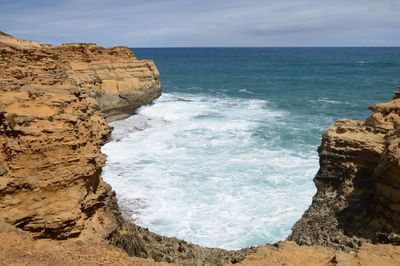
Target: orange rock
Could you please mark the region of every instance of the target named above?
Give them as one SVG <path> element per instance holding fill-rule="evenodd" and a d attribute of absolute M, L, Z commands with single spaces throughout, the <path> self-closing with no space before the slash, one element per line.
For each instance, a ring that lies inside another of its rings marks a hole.
<path fill-rule="evenodd" d="M 289 239 L 293 240 L 300 244 L 316 244 L 339 248 L 345 250 L 354 250 L 364 241 L 371 241 L 381 243 L 387 243 L 400 244 L 400 126 L 400 100 L 395 97 L 391 102 L 375 104 L 370 108 L 373 112 L 367 121 L 339 120 L 324 132 L 322 142 L 319 148 L 320 160 L 320 168 L 314 180 L 317 188 L 317 192 L 310 207 L 295 225 Z"/>
<path fill-rule="evenodd" d="M 101 169 L 105 161 L 105 156 L 100 152 L 100 148 L 108 139 L 110 132 L 105 117 L 109 120 L 124 118 L 132 114 L 138 106 L 149 103 L 160 95 L 161 90 L 158 71 L 152 61 L 137 59 L 127 47 L 102 48 L 94 44 L 67 44 L 59 46 L 43 45 L 36 42 L 19 40 L 3 34 L 0 38 L 0 152 L 0 219 L 27 231 L 36 238 L 47 238 L 64 239 L 72 237 L 103 240 L 111 234 L 117 227 L 118 210 L 112 190 L 100 177 Z"/>

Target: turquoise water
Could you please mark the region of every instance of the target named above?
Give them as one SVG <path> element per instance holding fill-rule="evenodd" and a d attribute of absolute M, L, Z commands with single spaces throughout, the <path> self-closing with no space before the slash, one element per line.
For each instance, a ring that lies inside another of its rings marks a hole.
<path fill-rule="evenodd" d="M 400 83 L 400 48 L 171 48 L 167 49 L 133 49 L 138 58 L 154 59 L 160 71 L 164 95 L 152 105 L 140 108 L 137 115 L 126 120 L 113 123 L 115 128 L 112 141 L 102 148 L 108 157 L 103 176 L 116 190 L 119 201 L 127 216 L 137 223 L 163 235 L 174 236 L 206 246 L 235 249 L 263 243 L 271 243 L 285 238 L 290 232 L 290 228 L 308 206 L 315 191 L 312 180 L 318 168 L 317 150 L 323 129 L 339 118 L 365 119 L 369 114 L 367 107 L 376 102 L 389 100 Z"/>

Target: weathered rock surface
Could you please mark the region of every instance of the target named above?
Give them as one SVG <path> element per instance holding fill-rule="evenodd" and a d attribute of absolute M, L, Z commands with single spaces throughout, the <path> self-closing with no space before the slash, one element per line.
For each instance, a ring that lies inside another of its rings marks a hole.
<path fill-rule="evenodd" d="M 103 113 L 109 121 L 126 118 L 134 113 L 139 106 L 149 103 L 161 95 L 161 87 L 159 79 L 159 73 L 154 63 L 149 60 L 137 60 L 129 48 L 123 47 L 102 48 L 94 44 L 66 44 L 59 46 L 43 45 L 32 41 L 18 40 L 4 34 L 0 36 L 2 79 L 0 83 L 0 87 L 8 89 L 42 89 L 48 87 L 65 88 L 82 88 L 87 95 L 96 99 Z"/>
<path fill-rule="evenodd" d="M 126 253 L 119 249 L 105 243 L 72 241 L 71 240 L 57 241 L 49 239 L 34 240 L 26 233 L 13 229 L 5 230 L 4 225 L 0 223 L 0 265 L 8 266 L 13 265 L 29 265 L 52 266 L 56 265 L 71 266 L 88 265 L 92 266 L 103 265 L 115 265 L 148 266 L 167 266 L 172 264 L 164 263 L 158 263 L 151 259 L 146 259 L 134 257 L 129 257 Z"/>
<path fill-rule="evenodd" d="M 400 130 L 400 100 L 396 97 L 392 102 L 377 104 L 369 108 L 374 112 L 366 121 L 340 120 L 325 131 L 319 151 L 320 157 L 320 168 L 314 180 L 317 190 L 310 207 L 295 225 L 289 239 L 301 244 L 315 244 L 334 247 L 349 250 L 355 249 L 364 241 L 399 244 L 400 240 Z"/>
<path fill-rule="evenodd" d="M 272 246 L 260 246 L 255 253 L 248 256 L 241 262 L 234 265 L 247 266 L 276 266 L 280 265 L 297 266 L 333 266 L 337 265 L 346 266 L 393 266 L 400 265 L 400 247 L 391 245 L 379 244 L 378 245 L 368 244 L 362 245 L 357 252 L 349 253 L 331 248 L 316 246 L 302 246 L 298 245 L 294 242 L 289 241 L 285 241 Z"/>
<path fill-rule="evenodd" d="M 130 257 L 123 251 L 105 243 L 73 241 L 69 240 L 57 241 L 49 239 L 34 240 L 28 234 L 15 229 L 0 223 L 0 265 L 77 265 L 121 265 L 144 266 L 155 266 L 182 265 L 178 264 L 158 263 L 151 259 L 146 259 L 134 257 Z M 314 246 L 300 246 L 291 241 L 286 241 L 270 246 L 260 246 L 255 253 L 248 256 L 241 262 L 237 264 L 227 264 L 227 266 L 238 265 L 248 266 L 305 265 L 313 265 L 317 266 L 324 265 L 339 265 L 354 266 L 358 265 L 371 266 L 394 266 L 400 264 L 400 247 L 391 245 L 383 244 L 376 245 L 368 244 L 363 245 L 356 253 L 348 253 L 329 248 Z M 183 265 L 197 265 L 193 263 L 184 263 Z"/>
<path fill-rule="evenodd" d="M 60 48 L 28 41 L 20 41 L 7 36 L 0 36 L 0 183 L 0 219 L 30 232 L 36 238 L 50 238 L 63 239 L 71 237 L 96 238 L 101 239 L 106 237 L 117 228 L 113 211 L 115 203 L 111 189 L 100 177 L 101 168 L 105 161 L 105 156 L 100 152 L 100 148 L 108 139 L 110 131 L 95 99 L 88 97 L 86 90 L 74 84 L 75 78 L 71 71 L 70 63 L 64 51 L 65 47 Z M 82 49 L 88 48 L 82 44 Z"/>
<path fill-rule="evenodd" d="M 176 262 L 195 265 L 219 265 L 230 262 L 240 261 L 251 249 L 238 252 L 230 252 L 220 249 L 208 249 L 173 238 L 161 237 L 122 219 L 116 200 L 115 194 L 101 178 L 101 170 L 106 158 L 99 149 L 109 138 L 111 133 L 106 120 L 113 120 L 127 117 L 140 105 L 149 103 L 160 95 L 160 86 L 157 69 L 151 61 L 137 60 L 128 48 L 116 47 L 107 49 L 91 44 L 69 44 L 58 46 L 44 45 L 30 41 L 22 41 L 1 33 L 0 43 L 0 220 L 28 232 L 35 239 L 71 239 L 83 241 L 110 242 L 127 251 L 129 255 L 154 258 L 159 261 Z"/>
<path fill-rule="evenodd" d="M 206 248 L 180 240 L 176 238 L 172 238 L 161 236 L 151 232 L 144 228 L 139 227 L 127 221 L 124 221 L 122 226 L 111 236 L 110 241 L 112 244 L 121 248 L 131 255 L 146 258 L 152 258 L 158 261 L 163 261 L 172 263 L 176 263 L 180 265 L 205 265 L 216 266 L 228 263 L 236 263 L 242 261 L 246 256 L 255 252 L 255 248 L 248 248 L 237 251 L 229 251 L 217 248 Z"/>
<path fill-rule="evenodd" d="M 94 44 L 88 44 L 84 46 L 81 44 L 66 44 L 59 47 L 60 55 L 60 60 L 68 62 L 69 68 L 66 73 L 71 79 L 71 83 L 84 89 L 91 97 L 96 99 L 108 121 L 126 118 L 133 114 L 133 111 L 142 105 L 147 104 L 160 96 L 161 90 L 158 71 L 153 62 L 148 60 L 137 60 L 130 50 L 125 47 L 114 47 L 110 49 L 105 49 Z"/>
<path fill-rule="evenodd" d="M 109 139 L 111 131 L 106 122 L 130 116 L 139 105 L 149 103 L 160 95 L 160 86 L 157 69 L 151 61 L 137 60 L 128 48 L 118 47 L 105 49 L 94 44 L 70 44 L 54 46 L 19 40 L 0 32 L 0 241 L 2 262 L 49 265 L 53 262 L 68 265 L 78 265 L 85 261 L 94 265 L 114 261 L 122 265 L 155 265 L 155 262 L 127 258 L 125 253 L 106 245 L 110 243 L 124 250 L 130 255 L 186 265 L 220 265 L 240 262 L 248 255 L 243 265 L 294 265 L 298 264 L 319 265 L 355 265 L 366 262 L 384 262 L 391 266 L 399 261 L 399 248 L 389 245 L 372 246 L 365 241 L 400 244 L 400 104 L 399 93 L 392 102 L 371 106 L 373 113 L 367 121 L 340 120 L 325 132 L 319 150 L 321 167 L 314 181 L 318 190 L 309 209 L 294 227 L 290 239 L 300 244 L 329 246 L 328 250 L 318 247 L 301 247 L 291 242 L 285 242 L 276 247 L 265 246 L 255 249 L 232 251 L 205 248 L 174 238 L 162 237 L 137 226 L 122 218 L 114 193 L 101 177 L 101 169 L 106 159 L 99 148 Z M 30 235 L 18 233 L 14 230 L 4 230 L 2 221 L 25 231 Z M 355 256 L 332 249 L 338 248 L 348 251 L 361 248 Z M 70 253 L 80 255 L 71 261 Z M 13 250 L 15 257 L 8 250 Z"/>
<path fill-rule="evenodd" d="M 104 116 L 110 120 L 130 115 L 139 105 L 149 103 L 160 95 L 160 86 L 157 69 L 151 61 L 138 61 L 128 48 L 116 47 L 107 49 L 91 44 L 69 44 L 60 46 L 42 45 L 37 42 L 18 40 L 3 33 L 0 37 L 0 163 L 0 219 L 30 232 L 37 238 L 52 238 L 63 239 L 71 237 L 97 238 L 104 239 L 117 228 L 114 212 L 118 209 L 111 189 L 100 177 L 101 169 L 105 161 L 105 156 L 100 152 L 100 148 L 108 139 L 110 132 Z"/>

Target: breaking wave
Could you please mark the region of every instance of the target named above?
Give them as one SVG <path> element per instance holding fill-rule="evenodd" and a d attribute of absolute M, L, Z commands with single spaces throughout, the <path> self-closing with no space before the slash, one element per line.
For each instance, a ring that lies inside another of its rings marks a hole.
<path fill-rule="evenodd" d="M 268 101 L 256 99 L 246 99 L 179 93 L 164 93 L 154 104 L 140 108 L 136 115 L 125 120 L 112 123 L 114 129 L 113 140 L 102 148 L 108 159 L 102 175 L 116 190 L 119 202 L 126 215 L 138 224 L 162 235 L 178 237 L 204 246 L 236 249 L 264 243 L 271 243 L 285 238 L 290 232 L 290 228 L 300 217 L 310 203 L 315 190 L 312 180 L 318 168 L 318 158 L 314 146 L 287 145 L 281 138 L 285 130 L 302 132 L 303 128 L 294 128 L 295 123 L 287 124 L 292 114 L 277 109 Z"/>

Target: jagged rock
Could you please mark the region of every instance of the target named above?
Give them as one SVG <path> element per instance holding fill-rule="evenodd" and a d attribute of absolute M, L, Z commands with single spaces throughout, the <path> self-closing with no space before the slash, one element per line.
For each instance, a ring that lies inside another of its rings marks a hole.
<path fill-rule="evenodd" d="M 59 46 L 43 45 L 36 42 L 19 40 L 2 33 L 0 39 L 0 162 L 0 219 L 29 232 L 34 238 L 45 238 L 64 239 L 73 237 L 104 240 L 118 228 L 118 207 L 112 190 L 100 177 L 101 169 L 105 161 L 105 156 L 100 152 L 100 148 L 109 138 L 110 130 L 104 117 L 110 120 L 127 117 L 140 105 L 149 103 L 160 95 L 161 89 L 157 69 L 152 61 L 137 59 L 127 47 L 117 47 L 106 49 L 93 44 L 68 44 Z"/>
<path fill-rule="evenodd" d="M 206 248 L 175 238 L 160 236 L 151 232 L 147 229 L 139 227 L 129 222 L 124 221 L 122 226 L 110 238 L 110 242 L 126 251 L 128 254 L 145 258 L 150 257 L 158 261 L 163 261 L 180 265 L 224 265 L 228 263 L 236 263 L 243 260 L 245 256 L 253 253 L 257 250 L 254 248 L 248 248 L 237 251 L 227 251 L 223 249 L 215 248 Z"/>
<path fill-rule="evenodd" d="M 374 112 L 366 121 L 340 120 L 325 131 L 319 151 L 320 157 L 320 168 L 314 180 L 318 193 L 314 196 L 312 204 L 300 220 L 294 225 L 292 234 L 288 238 L 300 244 L 329 246 L 348 250 L 357 249 L 362 242 L 367 241 L 399 244 L 398 238 L 393 236 L 400 233 L 400 150 L 399 146 L 400 142 L 400 100 L 395 97 L 394 101 L 374 105 L 369 108 Z"/>
<path fill-rule="evenodd" d="M 27 234 L 19 231 L 9 225 L 0 222 L 0 242 L 1 247 L 0 251 L 1 265 L 32 265 L 51 266 L 58 265 L 69 266 L 84 265 L 92 266 L 103 265 L 144 266 L 167 266 L 172 264 L 162 263 L 158 263 L 151 259 L 134 258 L 130 257 L 119 249 L 105 243 L 85 242 L 69 240 L 61 241 L 56 241 L 48 239 L 34 240 Z"/>
<path fill-rule="evenodd" d="M 94 44 L 67 44 L 59 46 L 43 45 L 35 42 L 25 41 L 2 35 L 0 41 L 0 219 L 27 232 L 35 239 L 53 239 L 64 240 L 71 239 L 95 242 L 109 242 L 125 250 L 132 256 L 149 257 L 157 260 L 196 265 L 220 265 L 241 260 L 254 250 L 249 249 L 232 253 L 221 249 L 208 249 L 173 238 L 161 237 L 124 220 L 120 213 L 115 194 L 100 176 L 105 157 L 100 150 L 101 146 L 109 140 L 111 130 L 106 121 L 124 118 L 132 114 L 138 106 L 149 103 L 160 95 L 161 91 L 158 72 L 153 62 L 146 60 L 137 60 L 127 47 L 102 48 Z"/>
<path fill-rule="evenodd" d="M 238 251 L 205 248 L 174 238 L 163 237 L 137 226 L 122 218 L 114 192 L 101 178 L 101 170 L 106 158 L 99 149 L 109 138 L 112 131 L 106 122 L 130 116 L 139 105 L 149 103 L 160 95 L 160 86 L 157 69 L 151 61 L 137 60 L 129 49 L 124 47 L 102 48 L 94 44 L 68 44 L 60 46 L 43 45 L 36 42 L 18 40 L 8 35 L 0 34 L 0 231 L 9 232 L 11 224 L 30 234 L 21 240 L 14 235 L 3 235 L 7 239 L 15 239 L 36 249 L 36 242 L 30 243 L 31 239 L 68 239 L 61 244 L 68 250 L 82 251 L 77 244 L 66 241 L 108 242 L 123 249 L 131 256 L 151 257 L 156 260 L 189 265 L 219 265 L 239 262 L 247 255 L 254 253 L 256 249 L 246 249 Z M 400 117 L 400 99 L 396 96 L 392 102 L 371 106 L 373 113 L 367 121 L 340 120 L 325 132 L 319 150 L 321 167 L 314 181 L 318 190 L 309 209 L 294 227 L 290 238 L 300 244 L 316 244 L 349 250 L 355 249 L 366 241 L 400 244 Z M 342 258 L 336 253 L 327 250 L 326 263 L 340 263 Z M 290 250 L 315 252 L 287 244 Z M 391 254 L 397 260 L 400 256 L 396 248 Z M 269 265 L 263 259 L 258 265 Z M 275 247 L 266 247 L 269 253 Z M 283 261 L 280 254 L 276 260 Z M 97 248 L 88 244 L 87 248 Z M 7 257 L 7 253 L 0 256 Z"/>
<path fill-rule="evenodd" d="M 7 90 L 26 90 L 33 99 L 43 96 L 46 90 L 75 91 L 80 99 L 89 95 L 96 99 L 108 121 L 125 118 L 133 114 L 138 107 L 149 103 L 161 95 L 161 87 L 159 79 L 159 73 L 152 60 L 138 60 L 128 47 L 113 47 L 108 49 L 92 44 L 66 44 L 59 46 L 43 45 L 36 42 L 19 40 L 6 35 L 0 35 L 0 50 L 1 69 L 0 88 Z"/>

